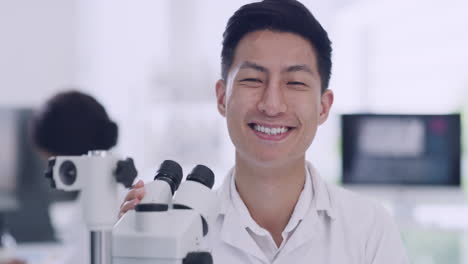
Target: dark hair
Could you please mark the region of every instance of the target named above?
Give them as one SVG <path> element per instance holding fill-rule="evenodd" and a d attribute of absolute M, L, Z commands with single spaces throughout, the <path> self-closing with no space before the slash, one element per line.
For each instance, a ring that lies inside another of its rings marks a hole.
<path fill-rule="evenodd" d="M 47 101 L 41 110 L 36 113 L 33 119 L 31 129 L 33 140 L 40 149 L 54 155 L 80 155 L 85 154 L 90 150 L 107 150 L 116 145 L 118 134 L 118 128 L 116 124 L 110 120 L 103 106 L 95 99 L 89 95 L 76 91 L 68 91 L 57 94 Z"/>
<path fill-rule="evenodd" d="M 298 34 L 310 42 L 317 55 L 317 64 L 321 80 L 322 91 L 328 88 L 331 72 L 331 59 L 332 47 L 327 33 L 307 8 L 299 2 L 294 0 L 263 0 L 265 1 L 248 4 L 243 6 L 238 10 L 234 14 L 229 20 L 223 35 L 222 51 L 221 56 L 222 78 L 227 81 L 227 75 L 233 61 L 236 47 L 242 38 L 249 33 L 261 30 L 269 30 L 281 32 L 286 32 Z"/>

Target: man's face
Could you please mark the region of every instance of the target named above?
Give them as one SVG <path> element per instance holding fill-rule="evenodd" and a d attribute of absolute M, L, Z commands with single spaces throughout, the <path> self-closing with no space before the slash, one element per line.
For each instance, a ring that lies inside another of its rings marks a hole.
<path fill-rule="evenodd" d="M 230 136 L 235 146 L 237 157 L 254 163 L 259 166 L 272 167 L 303 159 L 306 151 L 312 142 L 318 126 L 326 120 L 333 101 L 333 93 L 329 90 L 321 94 L 321 81 L 318 71 L 316 54 L 309 42 L 296 34 L 275 32 L 264 30 L 247 34 L 239 43 L 235 51 L 235 56 L 226 81 L 220 80 L 216 86 L 218 108 L 221 114 L 226 117 Z"/>

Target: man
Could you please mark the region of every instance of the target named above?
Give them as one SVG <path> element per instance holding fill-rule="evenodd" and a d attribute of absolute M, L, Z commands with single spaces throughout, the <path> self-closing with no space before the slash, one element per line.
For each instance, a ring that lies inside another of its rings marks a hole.
<path fill-rule="evenodd" d="M 243 6 L 231 17 L 225 30 L 222 53 L 222 79 L 216 83 L 218 110 L 226 119 L 230 136 L 236 148 L 235 164 L 219 191 L 222 206 L 216 225 L 212 230 L 214 263 L 284 263 L 356 264 L 409 263 L 396 226 L 384 210 L 376 204 L 336 186 L 329 185 L 321 179 L 314 167 L 305 161 L 305 153 L 312 142 L 318 127 L 326 121 L 334 98 L 333 92 L 327 89 L 331 71 L 331 44 L 326 32 L 307 9 L 297 1 L 266 0 Z M 121 214 L 134 207 L 144 195 L 143 182 L 138 182 L 122 204 Z"/>

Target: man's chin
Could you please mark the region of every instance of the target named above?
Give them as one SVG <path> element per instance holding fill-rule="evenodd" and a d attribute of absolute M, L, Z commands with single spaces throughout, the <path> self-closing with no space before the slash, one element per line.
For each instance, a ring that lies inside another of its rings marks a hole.
<path fill-rule="evenodd" d="M 268 154 L 270 155 L 265 155 L 261 156 L 257 155 L 256 157 L 251 159 L 251 160 L 257 167 L 261 168 L 270 169 L 279 168 L 287 166 L 292 163 L 293 163 L 293 159 L 287 156 L 283 155 L 274 155 Z"/>

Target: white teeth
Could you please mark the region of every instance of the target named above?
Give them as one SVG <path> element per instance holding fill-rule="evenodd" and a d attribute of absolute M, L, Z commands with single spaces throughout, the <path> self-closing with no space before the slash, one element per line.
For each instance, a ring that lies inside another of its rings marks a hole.
<path fill-rule="evenodd" d="M 276 135 L 286 133 L 289 129 L 286 127 L 276 128 L 272 128 L 266 127 L 259 125 L 256 124 L 254 127 L 255 130 L 269 135 Z"/>

